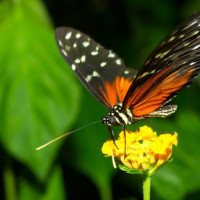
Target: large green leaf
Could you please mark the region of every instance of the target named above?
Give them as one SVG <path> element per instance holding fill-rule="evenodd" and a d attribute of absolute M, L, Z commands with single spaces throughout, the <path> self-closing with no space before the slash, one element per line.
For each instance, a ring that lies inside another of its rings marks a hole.
<path fill-rule="evenodd" d="M 7 12 L 0 13 L 0 44 L 0 111 L 0 138 L 3 145 L 13 156 L 25 164 L 41 179 L 45 177 L 58 149 L 59 143 L 54 144 L 50 148 L 37 152 L 34 148 L 65 132 L 77 115 L 77 107 L 79 99 L 79 91 L 70 71 L 60 56 L 55 44 L 53 30 L 50 26 L 39 1 L 36 0 L 32 1 L 20 0 L 18 1 L 3 1 L 0 6 L 0 10 L 7 10 Z M 38 8 L 40 8 L 42 14 L 38 14 Z"/>

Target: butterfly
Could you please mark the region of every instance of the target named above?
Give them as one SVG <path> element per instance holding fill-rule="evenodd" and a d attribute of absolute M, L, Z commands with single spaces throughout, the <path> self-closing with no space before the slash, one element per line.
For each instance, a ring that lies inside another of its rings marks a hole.
<path fill-rule="evenodd" d="M 79 31 L 69 27 L 60 27 L 56 29 L 55 37 L 58 48 L 67 63 L 82 83 L 96 99 L 108 108 L 108 114 L 100 120 L 108 127 L 121 125 L 124 126 L 133 123 L 133 121 L 152 117 L 166 117 L 174 113 L 177 109 L 177 105 L 171 105 L 167 104 L 182 88 L 187 87 L 196 79 L 200 68 L 200 12 L 193 15 L 180 24 L 161 42 L 148 58 L 139 71 L 126 67 L 123 60 L 114 52 L 106 49 L 87 35 Z"/>

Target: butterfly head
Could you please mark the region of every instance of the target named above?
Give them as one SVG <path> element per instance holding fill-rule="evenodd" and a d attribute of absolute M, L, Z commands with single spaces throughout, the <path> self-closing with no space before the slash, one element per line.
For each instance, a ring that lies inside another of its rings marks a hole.
<path fill-rule="evenodd" d="M 115 116 L 112 116 L 108 115 L 102 118 L 102 123 L 106 125 L 106 126 L 110 126 L 115 125 L 117 121 L 116 120 Z"/>
<path fill-rule="evenodd" d="M 131 124 L 132 120 L 132 114 L 130 110 L 129 109 L 125 110 L 123 109 L 121 104 L 118 104 L 111 108 L 111 109 L 107 116 L 103 117 L 102 119 L 102 123 L 108 126 L 117 126 Z"/>

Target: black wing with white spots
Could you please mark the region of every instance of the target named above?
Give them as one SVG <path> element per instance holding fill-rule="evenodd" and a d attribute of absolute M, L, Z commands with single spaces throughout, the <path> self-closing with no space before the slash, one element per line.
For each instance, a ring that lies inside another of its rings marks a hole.
<path fill-rule="evenodd" d="M 88 36 L 72 28 L 61 27 L 56 30 L 56 40 L 60 51 L 66 61 L 84 85 L 98 100 L 109 108 L 113 107 L 118 103 L 122 104 L 124 110 L 131 110 L 134 119 L 157 116 L 162 116 L 164 117 L 175 112 L 177 107 L 174 105 L 163 106 L 170 100 L 183 88 L 190 85 L 197 76 L 200 69 L 200 13 L 196 13 L 181 24 L 165 38 L 150 56 L 138 73 L 134 70 L 125 67 L 123 60 L 118 57 L 115 53 L 110 50 L 107 50 Z"/>
<path fill-rule="evenodd" d="M 123 77 L 126 68 L 123 60 L 118 57 L 117 54 L 110 50 L 106 49 L 85 34 L 72 28 L 66 27 L 61 27 L 56 29 L 56 33 L 55 35 L 57 44 L 60 51 L 62 55 L 71 68 L 86 88 L 102 103 L 108 107 L 112 107 L 116 103 L 120 102 L 120 96 L 119 92 L 116 87 L 120 88 L 119 87 L 119 82 L 121 77 Z M 111 92 L 113 97 L 113 100 L 111 96 Z M 115 79 L 118 77 L 119 80 Z"/>

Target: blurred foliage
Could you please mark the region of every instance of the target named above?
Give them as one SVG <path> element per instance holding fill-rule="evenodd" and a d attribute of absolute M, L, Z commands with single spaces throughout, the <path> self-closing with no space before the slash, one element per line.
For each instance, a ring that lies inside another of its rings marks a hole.
<path fill-rule="evenodd" d="M 199 0 L 189 1 L 163 1 L 155 0 L 151 1 L 145 0 L 89 0 L 85 1 L 77 0 L 44 0 L 0 0 L 0 114 L 0 124 L 1 188 L 0 199 L 14 200 L 37 199 L 48 200 L 79 199 L 83 198 L 92 199 L 142 199 L 141 178 L 137 175 L 129 175 L 113 168 L 110 159 L 104 158 L 100 150 L 103 143 L 109 136 L 106 127 L 100 124 L 89 127 L 38 152 L 34 148 L 68 131 L 79 127 L 90 122 L 98 120 L 106 113 L 106 109 L 93 98 L 77 80 L 60 55 L 54 42 L 54 27 L 64 25 L 73 27 L 87 33 L 106 47 L 114 49 L 125 61 L 128 66 L 139 68 L 144 62 L 147 56 L 165 35 L 177 24 L 185 18 L 200 9 L 200 4 Z M 174 152 L 173 161 L 160 169 L 153 178 L 152 199 L 157 200 L 179 200 L 200 199 L 200 172 L 199 168 L 200 160 L 200 108 L 199 104 L 200 94 L 200 79 L 188 89 L 181 92 L 173 102 L 179 105 L 178 112 L 168 119 L 153 119 L 149 122 L 143 121 L 129 128 L 134 129 L 143 124 L 151 125 L 167 132 L 176 130 L 179 134 L 179 144 Z M 115 132 L 121 130 L 115 127 Z"/>
<path fill-rule="evenodd" d="M 39 187 L 33 187 L 33 183 L 32 178 L 50 188 L 55 180 L 61 184 L 62 178 L 62 172 L 58 173 L 56 169 L 51 169 L 57 153 L 60 144 L 57 143 L 45 151 L 36 152 L 35 148 L 47 141 L 65 132 L 75 118 L 78 109 L 79 91 L 73 78 L 69 75 L 64 67 L 64 63 L 57 51 L 54 39 L 53 29 L 50 24 L 48 18 L 40 1 L 7 1 L 1 1 L 0 9 L 1 11 L 0 38 L 1 36 L 0 44 L 1 48 L 0 53 L 0 71 L 1 75 L 0 84 L 0 133 L 0 137 L 3 150 L 6 153 L 5 160 L 17 160 L 21 166 L 21 173 L 13 174 L 15 180 L 17 174 L 18 180 L 7 186 L 14 187 L 16 183 L 19 188 L 19 199 L 27 199 L 27 194 L 34 194 L 33 199 L 39 199 L 40 195 L 49 197 L 53 195 L 50 189 L 48 194 L 44 194 Z M 23 167 L 33 177 L 27 181 L 23 174 Z M 12 166 L 8 166 L 12 163 L 5 162 L 5 174 L 8 168 L 15 171 Z M 54 192 L 59 193 L 59 198 L 61 198 L 63 193 L 62 187 L 59 187 L 60 192 L 54 189 Z M 5 181 L 9 181 L 10 177 L 5 175 Z M 48 182 L 50 179 L 52 183 Z M 51 174 L 48 173 L 52 170 Z"/>

